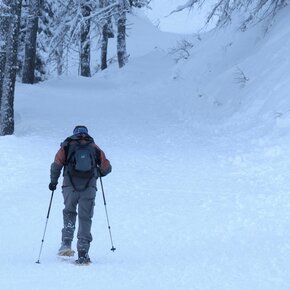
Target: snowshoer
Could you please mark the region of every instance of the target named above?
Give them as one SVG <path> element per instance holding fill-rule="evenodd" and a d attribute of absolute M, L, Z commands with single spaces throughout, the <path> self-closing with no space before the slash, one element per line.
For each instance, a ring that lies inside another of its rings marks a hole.
<path fill-rule="evenodd" d="M 86 126 L 76 126 L 73 131 L 73 135 L 69 137 L 61 144 L 61 148 L 59 149 L 51 166 L 50 175 L 51 181 L 48 188 L 52 191 L 56 189 L 59 177 L 63 168 L 63 180 L 62 191 L 64 199 L 63 219 L 62 240 L 61 246 L 57 255 L 64 256 L 73 256 L 74 252 L 71 248 L 71 246 L 74 235 L 77 214 L 79 223 L 77 235 L 77 244 L 78 258 L 76 261 L 77 264 L 85 264 L 90 263 L 89 253 L 90 244 L 92 240 L 91 228 L 96 192 L 96 183 L 98 176 L 104 176 L 111 172 L 112 167 L 104 152 L 96 145 L 92 137 L 88 134 L 88 130 Z"/>

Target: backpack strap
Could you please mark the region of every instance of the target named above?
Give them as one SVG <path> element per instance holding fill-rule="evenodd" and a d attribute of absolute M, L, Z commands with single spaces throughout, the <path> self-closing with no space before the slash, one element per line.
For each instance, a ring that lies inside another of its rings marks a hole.
<path fill-rule="evenodd" d="M 71 137 L 66 138 L 61 144 L 61 146 L 64 150 L 65 154 L 65 162 L 64 166 L 67 166 L 68 162 L 67 158 L 68 156 L 70 142 L 73 140 Z"/>
<path fill-rule="evenodd" d="M 97 150 L 95 150 L 96 152 L 96 156 L 95 163 L 97 167 L 99 167 L 101 163 L 101 151 L 98 147 L 94 148 Z"/>
<path fill-rule="evenodd" d="M 77 190 L 74 182 L 72 177 L 70 173 L 68 173 L 68 176 L 73 187 L 75 191 L 79 192 L 83 192 L 84 191 L 88 188 L 89 184 L 93 177 L 93 176 L 90 177 L 83 188 L 78 190 Z"/>

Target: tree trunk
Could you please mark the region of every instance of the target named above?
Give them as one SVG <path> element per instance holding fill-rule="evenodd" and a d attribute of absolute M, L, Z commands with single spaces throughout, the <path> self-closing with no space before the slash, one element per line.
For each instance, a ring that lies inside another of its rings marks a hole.
<path fill-rule="evenodd" d="M 8 34 L 7 32 L 9 28 L 9 24 L 11 15 L 9 13 L 9 4 L 10 0 L 3 0 L 3 8 L 0 9 L 0 104 L 1 106 L 1 102 L 3 90 L 3 86 L 4 74 L 6 59 L 6 52 L 7 38 Z M 1 112 L 1 107 L 0 110 Z"/>
<path fill-rule="evenodd" d="M 63 66 L 64 62 L 63 60 L 64 54 L 63 43 L 60 43 L 58 47 L 55 52 L 56 56 L 57 66 L 57 75 L 60 76 L 63 74 Z"/>
<path fill-rule="evenodd" d="M 114 38 L 114 35 L 112 25 L 111 18 L 107 18 L 109 19 L 106 19 L 105 23 L 102 28 L 102 33 L 101 52 L 101 70 L 103 70 L 107 68 L 107 56 L 108 42 L 109 38 Z"/>
<path fill-rule="evenodd" d="M 91 76 L 90 65 L 90 19 L 84 19 L 82 24 L 81 25 L 81 30 L 80 34 L 81 42 L 80 62 L 81 72 L 81 76 L 89 77 Z M 82 15 L 84 18 L 90 16 L 91 10 L 91 9 L 87 1 L 83 1 L 81 4 Z"/>
<path fill-rule="evenodd" d="M 125 65 L 127 61 L 126 44 L 126 4 L 125 6 L 124 0 L 120 0 L 119 8 L 119 12 L 117 24 L 117 54 L 119 67 L 121 68 Z"/>
<path fill-rule="evenodd" d="M 0 135 L 10 135 L 14 133 L 14 95 L 16 75 L 17 65 L 18 35 L 19 37 L 20 20 L 21 14 L 22 0 L 12 0 L 10 5 L 11 9 L 11 18 L 8 33 L 5 70 L 3 85 L 3 93 L 1 101 L 1 114 L 0 119 L 1 131 Z"/>
<path fill-rule="evenodd" d="M 104 21 L 103 25 L 102 26 L 102 31 L 101 50 L 101 70 L 103 70 L 107 68 L 107 58 L 108 40 L 109 38 L 113 38 L 114 36 L 113 30 L 112 27 L 111 18 L 109 15 Z M 108 0 L 100 0 L 100 8 L 106 8 L 109 4 Z"/>
<path fill-rule="evenodd" d="M 25 83 L 33 84 L 35 79 L 36 52 L 37 41 L 37 37 L 38 25 L 40 9 L 39 4 L 40 6 L 40 0 L 29 0 L 29 13 L 27 21 L 27 28 L 25 40 L 25 56 L 22 77 L 22 82 Z"/>
<path fill-rule="evenodd" d="M 107 57 L 108 39 L 108 34 L 107 32 L 108 26 L 107 22 L 102 28 L 102 33 L 101 50 L 101 70 L 103 70 L 107 68 Z"/>

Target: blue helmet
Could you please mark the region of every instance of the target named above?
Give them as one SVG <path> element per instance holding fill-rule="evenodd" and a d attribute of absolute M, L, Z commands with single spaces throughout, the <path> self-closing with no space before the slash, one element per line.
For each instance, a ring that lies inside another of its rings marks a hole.
<path fill-rule="evenodd" d="M 76 126 L 73 131 L 74 136 L 75 135 L 82 134 L 88 134 L 88 130 L 86 126 Z"/>

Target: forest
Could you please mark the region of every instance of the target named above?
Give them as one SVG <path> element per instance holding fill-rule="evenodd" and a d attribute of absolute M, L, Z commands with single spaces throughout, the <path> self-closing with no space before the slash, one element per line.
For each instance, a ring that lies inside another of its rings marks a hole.
<path fill-rule="evenodd" d="M 150 9 L 150 0 L 26 0 L 1 0 L 0 5 L 0 135 L 11 135 L 14 131 L 14 98 L 15 82 L 19 81 L 23 83 L 32 84 L 48 79 L 52 75 L 63 75 L 67 69 L 67 61 L 72 55 L 77 53 L 79 59 L 78 72 L 80 76 L 88 77 L 100 70 L 107 69 L 109 63 L 118 61 L 118 65 L 121 69 L 128 60 L 129 54 L 126 49 L 126 15 L 139 8 Z M 214 21 L 218 28 L 231 22 L 232 15 L 238 11 L 243 15 L 240 29 L 246 30 L 247 26 L 266 18 L 273 19 L 278 11 L 287 5 L 288 0 L 220 0 L 215 2 L 210 9 L 206 22 Z M 185 9 L 194 9 L 205 4 L 205 0 L 189 0 L 171 12 L 176 13 Z M 108 59 L 107 53 L 109 40 L 116 37 L 116 53 L 115 57 Z M 100 54 L 98 65 L 94 65 L 94 71 L 92 72 L 91 54 Z"/>

